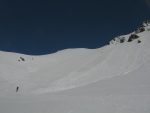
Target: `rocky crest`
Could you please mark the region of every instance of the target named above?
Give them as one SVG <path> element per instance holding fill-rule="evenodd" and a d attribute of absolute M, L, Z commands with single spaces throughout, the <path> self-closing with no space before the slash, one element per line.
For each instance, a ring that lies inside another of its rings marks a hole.
<path fill-rule="evenodd" d="M 150 31 L 150 20 L 147 20 L 143 22 L 141 26 L 137 28 L 134 32 L 128 35 L 125 35 L 116 37 L 109 42 L 109 44 L 117 44 L 127 42 L 131 42 L 135 40 L 137 40 L 138 43 L 142 43 L 141 42 L 140 38 L 139 40 L 140 36 L 138 36 L 138 34 L 146 31 Z"/>

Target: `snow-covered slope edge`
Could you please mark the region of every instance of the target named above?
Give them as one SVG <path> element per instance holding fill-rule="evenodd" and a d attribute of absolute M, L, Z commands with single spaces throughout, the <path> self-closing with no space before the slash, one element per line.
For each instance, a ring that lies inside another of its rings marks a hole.
<path fill-rule="evenodd" d="M 61 51 L 54 54 L 39 56 L 31 56 L 14 53 L 0 52 L 0 78 L 1 84 L 0 88 L 1 92 L 5 93 L 6 92 L 10 94 L 16 86 L 20 86 L 22 93 L 31 93 L 40 94 L 44 93 L 61 91 L 78 87 L 83 86 L 113 77 L 126 75 L 135 71 L 140 70 L 143 65 L 149 61 L 150 49 L 150 38 L 149 23 L 144 23 L 143 26 L 144 30 L 142 31 L 134 32 L 130 34 L 116 38 L 109 43 L 111 44 L 103 47 L 104 48 L 94 49 L 70 49 Z"/>
<path fill-rule="evenodd" d="M 134 32 L 130 33 L 130 34 L 118 37 L 112 40 L 109 45 L 96 49 L 69 49 L 58 52 L 54 54 L 38 56 L 32 56 L 20 54 L 4 52 L 0 52 L 0 113 L 150 113 L 150 75 L 149 77 L 150 70 L 150 26 L 149 22 L 144 22 L 143 25 Z M 19 90 L 16 93 L 16 87 L 19 86 Z"/>
<path fill-rule="evenodd" d="M 89 59 L 84 64 L 82 63 L 78 64 L 80 65 L 79 68 L 73 71 L 69 74 L 64 77 L 61 78 L 56 80 L 51 83 L 50 83 L 49 87 L 39 89 L 38 92 L 40 93 L 57 91 L 69 89 L 78 87 L 96 82 L 109 78 L 115 77 L 116 76 L 120 76 L 127 75 L 127 74 L 140 69 L 145 62 L 148 62 L 144 59 L 148 59 L 150 54 L 149 47 L 149 36 L 150 36 L 149 32 L 144 32 L 139 34 L 138 34 L 140 38 L 129 43 L 126 43 L 113 46 L 115 45 L 113 45 L 107 46 L 103 48 L 97 49 L 93 56 Z M 140 39 L 140 44 L 139 42 Z"/>

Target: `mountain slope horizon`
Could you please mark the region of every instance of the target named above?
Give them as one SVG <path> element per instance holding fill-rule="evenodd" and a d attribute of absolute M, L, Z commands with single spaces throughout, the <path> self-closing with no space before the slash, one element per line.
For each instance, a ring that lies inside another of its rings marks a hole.
<path fill-rule="evenodd" d="M 92 112 L 97 113 L 101 112 L 106 113 L 120 113 L 118 112 L 127 113 L 148 113 L 150 109 L 149 110 L 150 100 L 150 78 L 149 74 L 150 66 L 150 22 L 146 20 L 143 25 L 130 34 L 117 37 L 110 41 L 110 44 L 105 46 L 101 48 L 93 49 L 87 49 L 83 48 L 75 49 L 68 49 L 57 52 L 53 54 L 36 56 L 32 55 L 27 55 L 15 53 L 5 52 L 0 52 L 0 85 L 0 97 L 7 106 L 13 106 L 13 112 L 8 110 L 4 107 L 2 102 L 0 102 L 0 110 L 4 113 L 18 113 L 22 111 L 22 110 L 26 113 L 42 113 L 41 109 L 46 113 L 52 112 L 57 113 L 90 113 Z M 10 103 L 11 99 L 16 105 L 20 106 L 18 109 Z M 39 107 L 40 104 L 44 104 L 46 106 Z M 14 89 L 19 86 L 18 92 Z M 30 104 L 26 107 L 22 107 L 27 104 Z"/>

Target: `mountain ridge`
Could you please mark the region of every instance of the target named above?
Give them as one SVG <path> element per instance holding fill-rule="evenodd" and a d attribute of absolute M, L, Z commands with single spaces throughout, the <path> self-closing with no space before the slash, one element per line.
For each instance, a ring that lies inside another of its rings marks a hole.
<path fill-rule="evenodd" d="M 97 113 L 149 113 L 150 97 L 150 75 L 149 77 L 150 69 L 150 31 L 149 29 L 150 25 L 143 28 L 146 29 L 139 32 L 135 31 L 127 35 L 121 36 L 118 38 L 116 38 L 108 45 L 103 46 L 105 47 L 94 49 L 71 49 L 63 50 L 53 54 L 38 56 L 6 52 L 0 52 L 0 112 L 7 113 L 18 113 L 22 112 L 29 113 Z M 125 41 L 119 41 L 123 39 L 121 37 L 124 37 Z M 17 86 L 19 88 L 16 93 Z M 135 36 L 136 34 L 138 38 Z"/>

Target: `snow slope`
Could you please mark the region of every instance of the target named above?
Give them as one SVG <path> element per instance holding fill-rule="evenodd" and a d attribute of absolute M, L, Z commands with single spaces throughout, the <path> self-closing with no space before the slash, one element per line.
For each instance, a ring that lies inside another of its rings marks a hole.
<path fill-rule="evenodd" d="M 0 113 L 149 113 L 150 111 L 150 43 L 150 23 L 144 25 L 145 31 L 137 33 L 134 32 L 127 35 L 121 36 L 111 41 L 110 44 L 98 49 L 71 49 L 63 50 L 53 54 L 47 55 L 36 56 L 32 56 L 15 53 L 4 52 L 0 52 Z M 129 40 L 133 34 L 138 36 L 138 38 L 133 37 L 133 41 L 129 41 Z M 20 92 L 16 93 L 16 87 L 19 86 L 19 91 Z"/>

